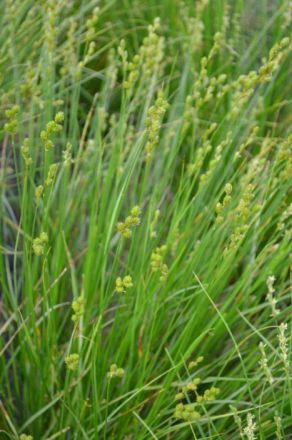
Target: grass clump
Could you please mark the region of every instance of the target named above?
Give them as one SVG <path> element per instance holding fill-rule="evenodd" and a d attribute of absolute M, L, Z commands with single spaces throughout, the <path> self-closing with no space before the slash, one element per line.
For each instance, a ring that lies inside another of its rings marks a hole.
<path fill-rule="evenodd" d="M 291 83 L 291 5 L 288 0 L 270 1 L 173 0 L 153 1 L 56 1 L 5 0 L 0 11 L 0 88 L 1 92 L 0 159 L 0 439 L 129 439 L 286 439 L 291 425 L 291 286 L 289 267 L 291 232 Z"/>

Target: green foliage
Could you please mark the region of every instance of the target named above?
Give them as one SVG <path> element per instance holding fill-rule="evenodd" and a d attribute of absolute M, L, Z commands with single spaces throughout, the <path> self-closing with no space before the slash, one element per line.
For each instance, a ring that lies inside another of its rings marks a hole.
<path fill-rule="evenodd" d="M 289 263 L 291 232 L 291 114 L 288 109 L 291 104 L 291 1 L 156 0 L 62 1 L 5 0 L 0 10 L 0 86 L 1 90 L 0 143 L 0 439 L 140 439 L 287 439 L 292 405 L 290 352 L 291 302 Z"/>

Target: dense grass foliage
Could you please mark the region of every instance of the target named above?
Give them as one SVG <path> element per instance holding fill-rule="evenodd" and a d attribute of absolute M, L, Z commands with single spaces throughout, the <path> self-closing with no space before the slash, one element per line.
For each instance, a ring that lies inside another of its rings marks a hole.
<path fill-rule="evenodd" d="M 0 153 L 0 438 L 25 440 L 80 439 L 144 440 L 149 439 L 288 439 L 292 409 L 290 353 L 291 337 L 291 285 L 289 279 L 289 260 L 291 232 L 291 81 L 291 1 L 195 0 L 53 0 L 3 0 L 0 9 L 0 84 L 1 92 Z"/>

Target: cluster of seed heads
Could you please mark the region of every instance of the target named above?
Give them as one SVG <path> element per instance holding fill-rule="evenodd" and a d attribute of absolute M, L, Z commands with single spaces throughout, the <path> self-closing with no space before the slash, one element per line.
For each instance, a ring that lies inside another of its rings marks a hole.
<path fill-rule="evenodd" d="M 245 188 L 243 192 L 242 196 L 236 208 L 229 214 L 229 218 L 233 220 L 234 227 L 233 231 L 230 236 L 229 243 L 224 250 L 225 256 L 229 250 L 236 248 L 237 244 L 243 239 L 245 234 L 249 227 L 248 219 L 251 212 L 250 208 L 251 202 L 254 196 L 254 188 L 255 188 L 253 184 L 248 184 Z"/>
<path fill-rule="evenodd" d="M 275 44 L 271 49 L 269 53 L 269 56 L 267 60 L 265 60 L 264 64 L 260 67 L 258 75 L 261 82 L 265 82 L 271 79 L 274 72 L 279 68 L 286 53 L 287 48 L 289 47 L 290 41 L 289 37 L 284 37 L 281 41 Z"/>
<path fill-rule="evenodd" d="M 122 378 L 124 376 L 125 372 L 123 368 L 117 366 L 117 364 L 113 364 L 110 366 L 110 370 L 107 374 L 107 378 L 111 379 L 114 378 Z"/>
<path fill-rule="evenodd" d="M 63 152 L 62 153 L 64 166 L 68 168 L 73 161 L 72 156 L 72 144 L 69 142 L 67 142 L 66 146 Z"/>
<path fill-rule="evenodd" d="M 5 115 L 7 119 L 7 121 L 4 125 L 4 130 L 9 134 L 13 135 L 16 133 L 17 125 L 17 116 L 20 110 L 20 108 L 18 105 L 14 105 L 11 109 L 7 109 L 5 112 Z"/>
<path fill-rule="evenodd" d="M 128 275 L 123 278 L 119 277 L 116 280 L 116 282 L 115 291 L 120 294 L 125 293 L 127 289 L 133 287 L 132 277 L 129 275 Z"/>
<path fill-rule="evenodd" d="M 272 312 L 272 316 L 275 317 L 281 312 L 279 311 L 281 310 L 277 309 L 277 301 L 275 297 L 274 298 L 275 291 L 274 287 L 275 277 L 273 276 L 269 276 L 267 279 L 266 283 L 268 288 L 268 293 L 266 297 L 267 300 L 271 308 Z"/>
<path fill-rule="evenodd" d="M 135 55 L 132 60 L 128 65 L 129 74 L 127 79 L 123 84 L 124 88 L 127 89 L 131 88 L 135 83 L 138 78 L 139 74 L 139 69 L 140 59 L 139 55 Z"/>
<path fill-rule="evenodd" d="M 217 397 L 220 393 L 220 389 L 213 386 L 209 389 L 205 390 L 203 395 L 197 395 L 197 402 L 199 403 L 212 401 L 216 400 Z"/>
<path fill-rule="evenodd" d="M 84 68 L 91 58 L 94 53 L 96 46 L 96 45 L 95 41 L 91 41 L 89 44 L 88 48 L 83 59 L 80 61 L 79 62 L 76 69 L 76 78 L 78 81 L 81 77 L 82 72 Z"/>
<path fill-rule="evenodd" d="M 62 123 L 64 119 L 64 114 L 63 112 L 59 112 L 55 115 L 54 120 L 49 121 L 46 126 L 46 130 L 42 130 L 40 134 L 40 137 L 44 145 L 45 151 L 49 151 L 50 150 L 54 147 L 54 143 L 51 139 L 52 134 L 55 133 L 60 132 L 62 129 Z"/>
<path fill-rule="evenodd" d="M 155 101 L 154 105 L 149 108 L 145 122 L 148 138 L 145 149 L 146 151 L 146 156 L 145 158 L 147 162 L 151 159 L 153 150 L 155 149 L 158 144 L 159 140 L 159 132 L 162 124 L 162 120 L 168 106 L 166 99 L 164 98 L 164 94 L 162 90 L 160 90 Z"/>
<path fill-rule="evenodd" d="M 21 151 L 22 157 L 26 166 L 28 167 L 32 163 L 32 159 L 30 155 L 29 146 L 29 140 L 27 137 L 26 140 L 25 138 L 21 147 Z"/>
<path fill-rule="evenodd" d="M 217 215 L 216 219 L 216 223 L 219 224 L 220 224 L 223 222 L 224 218 L 222 215 L 222 213 L 225 207 L 229 204 L 231 200 L 232 186 L 230 183 L 227 183 L 224 188 L 225 195 L 222 202 L 218 202 L 215 210 Z"/>
<path fill-rule="evenodd" d="M 288 375 L 289 371 L 289 367 L 290 363 L 289 364 L 288 347 L 288 341 L 286 336 L 286 332 L 287 328 L 288 328 L 287 323 L 281 323 L 279 327 L 278 342 L 279 340 L 279 349 L 280 357 L 284 365 L 284 368 Z"/>
<path fill-rule="evenodd" d="M 56 176 L 57 171 L 59 166 L 59 164 L 55 163 L 53 164 L 51 164 L 49 168 L 47 178 L 46 177 L 45 184 L 46 186 L 50 186 L 53 182 Z"/>
<path fill-rule="evenodd" d="M 98 21 L 100 13 L 100 9 L 99 7 L 95 7 L 92 12 L 92 16 L 86 20 L 86 28 L 85 41 L 89 43 L 93 40 L 96 30 L 96 25 Z"/>
<path fill-rule="evenodd" d="M 44 232 L 42 232 L 39 237 L 38 237 L 33 240 L 33 245 L 32 243 L 33 250 L 36 256 L 42 256 L 45 252 L 46 246 L 48 242 L 48 234 Z"/>
<path fill-rule="evenodd" d="M 259 347 L 261 354 L 260 366 L 261 366 L 267 379 L 270 384 L 272 384 L 274 381 L 271 371 L 268 365 L 268 361 L 265 350 L 265 345 L 261 342 L 260 341 Z"/>
<path fill-rule="evenodd" d="M 160 29 L 160 19 L 158 16 L 154 21 L 153 25 L 148 26 L 148 35 L 144 38 L 143 43 L 140 49 L 140 56 L 142 60 L 143 64 L 143 69 L 147 76 L 151 76 L 160 65 L 163 58 L 164 52 L 164 38 L 157 33 Z"/>
<path fill-rule="evenodd" d="M 77 353 L 73 353 L 68 355 L 65 357 L 65 362 L 68 369 L 74 371 L 77 369 L 79 361 L 79 356 Z"/>
<path fill-rule="evenodd" d="M 151 264 L 151 270 L 154 272 L 158 272 L 160 276 L 160 281 L 165 282 L 168 274 L 168 267 L 164 262 L 164 257 L 166 253 L 167 249 L 167 245 L 163 245 L 161 246 L 156 248 L 154 252 L 152 252 L 151 257 L 150 266 Z"/>
<path fill-rule="evenodd" d="M 282 435 L 282 420 L 276 412 L 274 419 L 276 426 L 276 436 L 277 440 L 282 440 L 284 439 Z"/>
<path fill-rule="evenodd" d="M 84 313 L 84 299 L 82 295 L 73 300 L 72 304 L 71 308 L 72 307 L 74 313 L 71 318 L 73 322 L 77 323 Z"/>
<path fill-rule="evenodd" d="M 182 394 L 184 395 L 190 391 L 196 391 L 198 387 L 198 386 L 201 382 L 201 379 L 199 378 L 195 378 L 191 380 L 186 384 L 182 386 Z"/>
<path fill-rule="evenodd" d="M 126 89 L 132 89 L 139 76 L 140 65 L 142 68 L 142 72 L 149 78 L 159 67 L 163 58 L 164 41 L 163 37 L 159 36 L 157 33 L 160 27 L 160 19 L 156 18 L 153 25 L 148 26 L 148 35 L 144 38 L 142 46 L 139 48 L 139 52 L 133 57 L 131 61 L 128 61 L 128 53 L 126 49 L 126 44 L 124 39 L 121 40 L 118 49 L 118 53 L 122 61 L 123 73 L 127 76 L 123 83 L 123 87 Z"/>
<path fill-rule="evenodd" d="M 208 0 L 199 0 L 196 4 L 196 10 L 195 17 L 192 17 L 188 8 L 185 2 L 181 1 L 178 2 L 178 10 L 179 14 L 182 18 L 187 30 L 188 38 L 187 42 L 184 44 L 183 42 L 183 46 L 187 51 L 191 46 L 192 51 L 195 52 L 201 48 L 204 26 L 202 19 L 202 13 L 205 6 Z"/>
<path fill-rule="evenodd" d="M 186 404 L 180 403 L 178 404 L 177 404 L 175 409 L 174 416 L 175 418 L 184 420 L 189 422 L 193 422 L 199 420 L 200 418 L 200 414 L 199 412 L 195 410 L 195 404 L 189 403 Z"/>
<path fill-rule="evenodd" d="M 117 227 L 117 229 L 124 238 L 130 238 L 132 235 L 132 229 L 140 224 L 141 218 L 140 220 L 141 210 L 139 206 L 135 206 L 131 209 L 129 217 L 128 215 L 124 221 L 125 222 L 118 222 Z"/>
<path fill-rule="evenodd" d="M 52 0 L 48 0 L 45 4 L 46 14 L 46 18 L 44 21 L 45 32 L 44 33 L 48 49 L 49 56 L 49 62 L 51 62 L 53 53 L 56 47 L 57 43 L 57 33 L 58 29 L 57 24 L 57 20 L 60 9 L 57 1 Z"/>
<path fill-rule="evenodd" d="M 188 367 L 190 369 L 192 369 L 196 367 L 202 362 L 203 362 L 204 358 L 203 356 L 200 356 L 194 360 L 189 362 Z"/>
<path fill-rule="evenodd" d="M 175 418 L 181 419 L 192 422 L 197 420 L 200 418 L 200 414 L 198 410 L 198 406 L 203 403 L 206 402 L 214 401 L 220 392 L 219 388 L 212 387 L 204 392 L 202 396 L 198 395 L 196 391 L 198 386 L 201 381 L 198 377 L 187 384 L 187 385 L 182 388 L 182 391 L 175 396 L 176 400 L 182 400 L 186 398 L 188 392 L 195 392 L 197 400 L 193 403 L 188 403 L 184 404 L 183 401 L 176 405 L 174 415 Z"/>
<path fill-rule="evenodd" d="M 278 43 L 273 46 L 270 52 L 268 60 L 265 60 L 257 73 L 257 71 L 251 71 L 245 75 L 240 75 L 239 78 L 232 82 L 223 86 L 222 91 L 217 95 L 218 99 L 222 98 L 227 92 L 231 91 L 233 92 L 232 97 L 231 110 L 228 117 L 232 118 L 238 116 L 243 106 L 252 95 L 257 85 L 264 82 L 270 81 L 274 72 L 278 69 L 287 52 L 290 42 L 289 38 L 285 37 Z"/>
<path fill-rule="evenodd" d="M 198 387 L 201 383 L 201 379 L 198 377 L 190 379 L 187 383 L 182 386 L 180 391 L 175 395 L 175 400 L 180 400 L 181 402 L 176 406 L 174 414 L 175 418 L 181 419 L 190 422 L 198 420 L 200 416 L 198 409 L 204 402 L 210 402 L 215 400 L 220 392 L 219 388 L 213 386 L 210 388 L 204 391 L 203 395 L 198 394 Z M 196 367 L 204 360 L 203 356 L 200 356 L 194 360 L 189 362 L 188 368 L 191 369 Z M 190 399 L 194 394 L 197 401 L 190 403 Z M 185 399 L 188 403 L 182 403 Z"/>
<path fill-rule="evenodd" d="M 38 185 L 35 189 L 35 194 L 36 202 L 38 203 L 40 200 L 42 196 L 44 189 L 43 185 Z"/>
<path fill-rule="evenodd" d="M 247 425 L 243 430 L 244 433 L 247 439 L 248 440 L 256 440 L 255 432 L 257 428 L 257 427 L 254 421 L 254 416 L 250 413 L 248 413 L 247 416 Z"/>

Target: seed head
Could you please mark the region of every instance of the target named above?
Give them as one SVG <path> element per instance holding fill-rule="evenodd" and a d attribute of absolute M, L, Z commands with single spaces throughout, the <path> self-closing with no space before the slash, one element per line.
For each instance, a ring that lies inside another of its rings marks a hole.
<path fill-rule="evenodd" d="M 129 217 L 127 216 L 124 222 L 118 222 L 117 227 L 118 230 L 124 238 L 130 238 L 132 235 L 132 229 L 140 224 L 141 219 L 140 221 L 141 210 L 139 206 L 135 206 L 131 209 Z"/>
<path fill-rule="evenodd" d="M 123 377 L 125 373 L 124 369 L 117 366 L 117 364 L 113 364 L 110 366 L 110 370 L 107 374 L 107 378 L 111 379 L 114 378 L 121 378 Z"/>
<path fill-rule="evenodd" d="M 26 140 L 25 138 L 21 147 L 21 153 L 26 166 L 28 167 L 32 162 L 32 159 L 30 155 L 29 148 L 29 140 L 27 137 Z"/>
<path fill-rule="evenodd" d="M 39 237 L 35 238 L 33 241 L 33 246 L 32 244 L 33 250 L 36 256 L 41 256 L 43 255 L 45 251 L 46 245 L 48 242 L 48 237 L 47 233 L 43 232 L 42 232 Z"/>
<path fill-rule="evenodd" d="M 72 319 L 72 321 L 76 323 L 83 314 L 84 312 L 84 300 L 82 295 L 73 300 L 72 305 L 73 306 L 71 306 L 74 312 L 71 319 Z"/>
<path fill-rule="evenodd" d="M 253 422 L 254 416 L 250 413 L 248 413 L 247 416 L 247 425 L 244 429 L 243 431 L 247 438 L 247 440 L 256 440 L 255 434 L 256 428 L 257 428 L 255 423 Z"/>
<path fill-rule="evenodd" d="M 35 191 L 35 195 L 37 203 L 38 203 L 42 196 L 44 188 L 43 185 L 40 185 L 36 187 Z"/>
<path fill-rule="evenodd" d="M 132 287 L 133 287 L 132 277 L 129 275 L 128 275 L 123 278 L 119 277 L 116 279 L 116 286 L 115 291 L 118 293 L 125 293 L 126 290 Z"/>
<path fill-rule="evenodd" d="M 4 130 L 9 134 L 13 135 L 16 133 L 17 123 L 17 116 L 19 112 L 20 108 L 18 105 L 14 105 L 11 109 L 7 109 L 5 112 L 6 118 L 7 116 L 7 121 L 4 125 Z"/>
<path fill-rule="evenodd" d="M 78 365 L 79 359 L 79 355 L 76 353 L 72 353 L 65 357 L 65 362 L 67 366 L 68 369 L 74 371 L 76 370 Z"/>
<path fill-rule="evenodd" d="M 150 263 L 152 272 L 159 272 L 160 276 L 160 281 L 165 282 L 168 275 L 168 267 L 164 262 L 164 257 L 167 250 L 167 246 L 165 245 L 160 246 L 162 247 L 157 247 L 154 252 L 153 251 L 151 255 L 151 259 Z"/>

